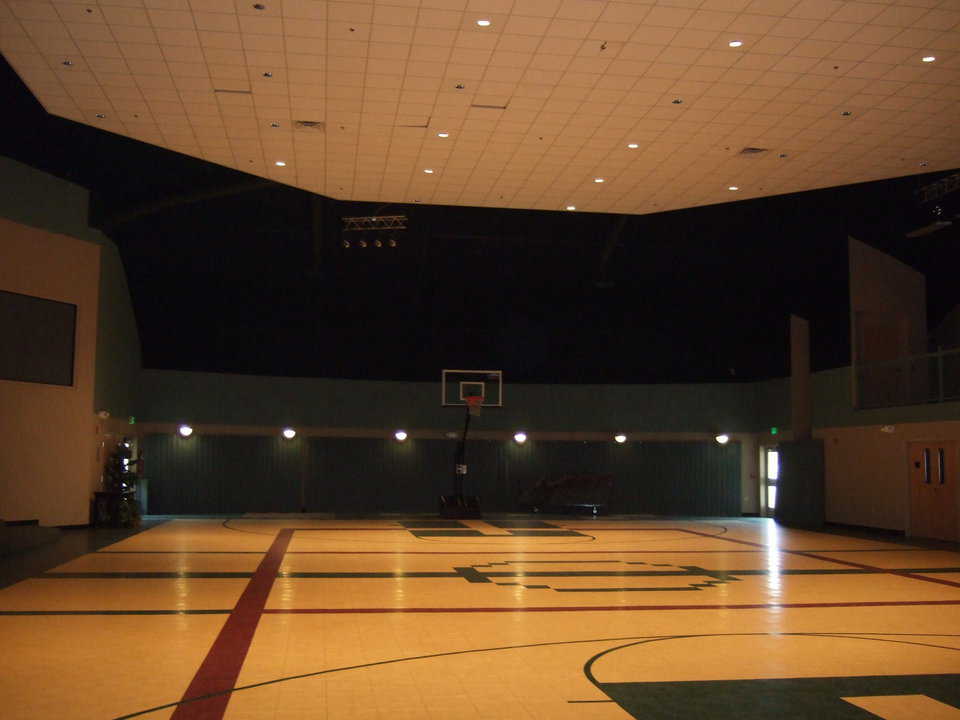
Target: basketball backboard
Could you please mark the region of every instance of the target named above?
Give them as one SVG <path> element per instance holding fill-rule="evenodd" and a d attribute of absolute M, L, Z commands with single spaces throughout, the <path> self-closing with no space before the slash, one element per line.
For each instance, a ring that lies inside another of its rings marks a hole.
<path fill-rule="evenodd" d="M 443 369 L 441 379 L 441 398 L 442 406 L 464 406 L 468 403 L 465 398 L 478 395 L 483 398 L 482 407 L 502 407 L 503 403 L 502 382 L 502 370 L 469 370 Z"/>

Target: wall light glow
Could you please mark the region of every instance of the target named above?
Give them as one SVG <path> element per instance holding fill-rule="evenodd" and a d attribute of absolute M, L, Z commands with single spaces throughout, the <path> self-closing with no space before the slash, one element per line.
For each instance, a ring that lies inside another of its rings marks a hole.
<path fill-rule="evenodd" d="M 626 434 L 620 433 L 616 435 L 615 434 L 614 439 L 618 444 L 622 444 L 626 442 L 627 438 Z"/>
<path fill-rule="evenodd" d="M 527 440 L 527 436 L 525 432 L 520 431 L 515 433 L 513 437 L 514 441 L 518 444 L 524 444 Z"/>
<path fill-rule="evenodd" d="M 725 434 L 719 434 L 714 438 L 718 444 L 724 445 L 728 443 L 730 439 L 729 435 Z"/>
<path fill-rule="evenodd" d="M 282 436 L 286 439 L 291 440 L 296 436 L 296 432 L 293 428 L 287 427 L 282 430 Z"/>
<path fill-rule="evenodd" d="M 186 438 L 192 435 L 194 431 L 192 427 L 186 424 L 182 424 L 178 429 L 179 434 L 183 437 Z"/>
<path fill-rule="evenodd" d="M 403 430 L 397 430 L 394 434 L 395 439 L 399 442 L 402 442 L 406 440 L 408 436 L 407 432 Z"/>

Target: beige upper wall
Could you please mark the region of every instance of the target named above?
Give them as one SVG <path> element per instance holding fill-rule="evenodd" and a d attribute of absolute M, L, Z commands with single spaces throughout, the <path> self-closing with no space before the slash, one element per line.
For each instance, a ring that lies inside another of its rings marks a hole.
<path fill-rule="evenodd" d="M 949 422 L 917 422 L 891 426 L 893 432 L 882 432 L 880 426 L 865 426 L 822 428 L 814 432 L 815 437 L 822 438 L 824 445 L 826 488 L 826 518 L 829 522 L 906 531 L 909 527 L 909 485 L 908 444 L 912 442 L 960 442 L 960 421 Z"/>
<path fill-rule="evenodd" d="M 73 388 L 0 379 L 0 518 L 7 520 L 38 520 L 46 526 L 89 523 L 90 494 L 98 481 L 94 411 L 94 375 L 97 334 L 97 314 L 101 248 L 95 244 L 0 218 L 0 289 L 77 305 L 77 318 Z"/>
<path fill-rule="evenodd" d="M 925 276 L 900 261 L 853 238 L 849 238 L 849 269 L 852 348 L 855 364 L 867 364 L 905 356 L 926 353 L 926 289 Z M 876 354 L 885 350 L 892 354 L 886 356 Z M 864 344 L 865 332 L 872 342 Z"/>

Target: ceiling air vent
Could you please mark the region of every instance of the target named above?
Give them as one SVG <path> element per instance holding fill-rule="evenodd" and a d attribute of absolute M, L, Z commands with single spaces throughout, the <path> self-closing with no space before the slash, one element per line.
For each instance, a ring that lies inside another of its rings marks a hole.
<path fill-rule="evenodd" d="M 293 123 L 297 129 L 311 130 L 319 132 L 325 132 L 325 122 L 321 121 L 303 120 L 297 120 Z"/>
<path fill-rule="evenodd" d="M 741 155 L 754 155 L 762 153 L 769 151 L 767 148 L 763 148 L 753 147 L 748 146 L 743 148 L 739 153 Z"/>

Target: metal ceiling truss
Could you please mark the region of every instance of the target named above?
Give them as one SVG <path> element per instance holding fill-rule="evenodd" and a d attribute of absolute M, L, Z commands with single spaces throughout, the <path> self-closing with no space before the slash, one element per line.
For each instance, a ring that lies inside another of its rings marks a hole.
<path fill-rule="evenodd" d="M 341 217 L 343 224 L 342 232 L 361 231 L 382 231 L 386 230 L 390 231 L 403 230 L 407 229 L 407 216 L 403 215 L 381 215 L 373 216 Z"/>

